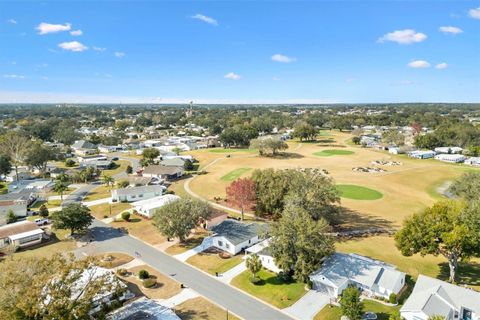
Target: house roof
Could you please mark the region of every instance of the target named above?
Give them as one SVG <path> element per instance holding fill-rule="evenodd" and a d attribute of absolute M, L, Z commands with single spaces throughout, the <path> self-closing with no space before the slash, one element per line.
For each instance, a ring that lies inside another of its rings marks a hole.
<path fill-rule="evenodd" d="M 89 142 L 90 141 L 82 140 L 77 140 L 72 146 L 73 149 L 95 149 L 98 147 L 94 144 Z"/>
<path fill-rule="evenodd" d="M 132 302 L 127 304 L 111 313 L 107 317 L 108 320 L 139 320 L 143 319 L 160 320 L 180 320 L 173 310 L 167 307 L 162 305 L 159 302 L 143 297 Z"/>
<path fill-rule="evenodd" d="M 150 165 L 144 169 L 143 174 L 147 174 L 166 175 L 171 175 L 183 172 L 183 168 L 174 166 L 168 166 L 154 165 Z"/>
<path fill-rule="evenodd" d="M 255 253 L 259 255 L 271 256 L 271 251 L 269 246 L 270 238 L 268 238 L 250 247 L 245 250 L 246 251 L 249 253 Z"/>
<path fill-rule="evenodd" d="M 413 291 L 400 310 L 402 312 L 422 312 L 428 316 L 435 315 L 440 315 L 447 316 L 452 311 L 460 311 L 462 307 L 471 310 L 476 314 L 480 314 L 480 292 L 458 286 L 436 279 L 428 277 L 423 275 L 419 275 Z"/>
<path fill-rule="evenodd" d="M 0 227 L 0 239 L 5 238 L 27 232 L 40 229 L 34 222 L 30 221 L 22 221 L 18 222 L 5 225 Z"/>
<path fill-rule="evenodd" d="M 352 281 L 371 288 L 375 284 L 387 289 L 392 290 L 399 277 L 405 277 L 404 273 L 396 270 L 394 266 L 387 264 L 383 262 L 354 254 L 335 253 L 324 261 L 320 269 L 310 276 L 312 281 L 319 281 L 321 282 L 328 281 L 331 286 L 340 287 L 348 281 Z"/>
<path fill-rule="evenodd" d="M 177 166 L 179 167 L 184 166 L 185 162 L 185 160 L 181 158 L 175 157 L 177 158 L 174 158 L 166 159 L 160 162 L 160 165 L 165 166 Z"/>
<path fill-rule="evenodd" d="M 132 203 L 136 208 L 140 207 L 144 210 L 149 210 L 159 208 L 165 205 L 178 200 L 180 199 L 180 197 L 175 195 L 168 194 L 166 195 L 165 195 L 148 199 L 139 201 Z"/>
<path fill-rule="evenodd" d="M 133 176 L 128 176 L 127 179 L 130 184 L 139 185 L 148 185 L 152 180 L 153 179 L 149 177 Z"/>
<path fill-rule="evenodd" d="M 28 190 L 20 190 L 22 191 L 0 195 L 0 201 L 27 201 L 31 199 L 34 194 L 34 193 Z"/>
<path fill-rule="evenodd" d="M 147 185 L 149 186 L 145 186 L 131 187 L 113 190 L 112 192 L 117 192 L 115 193 L 119 196 L 126 196 L 142 194 L 149 193 L 153 193 L 157 192 L 161 194 L 163 191 L 164 187 L 157 185 Z"/>
<path fill-rule="evenodd" d="M 17 234 L 9 236 L 9 238 L 13 241 L 27 237 L 37 235 L 42 234 L 45 232 L 41 229 L 36 229 L 34 230 L 33 230 Z"/>
<path fill-rule="evenodd" d="M 251 223 L 247 224 L 234 220 L 226 220 L 211 229 L 215 234 L 215 236 L 221 236 L 225 238 L 234 245 L 236 245 L 260 235 L 269 228 L 267 224 Z"/>

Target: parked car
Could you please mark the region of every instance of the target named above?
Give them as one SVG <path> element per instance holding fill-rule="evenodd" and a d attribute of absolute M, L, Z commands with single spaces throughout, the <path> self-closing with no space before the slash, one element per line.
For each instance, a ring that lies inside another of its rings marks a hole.
<path fill-rule="evenodd" d="M 50 223 L 50 220 L 47 218 L 37 218 L 39 219 L 35 219 L 34 222 L 39 226 L 41 226 L 46 225 Z"/>

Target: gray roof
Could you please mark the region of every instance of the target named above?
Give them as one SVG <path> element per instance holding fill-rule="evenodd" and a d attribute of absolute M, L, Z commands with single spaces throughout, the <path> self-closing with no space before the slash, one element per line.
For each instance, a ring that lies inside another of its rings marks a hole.
<path fill-rule="evenodd" d="M 166 159 L 161 161 L 160 164 L 164 166 L 176 166 L 180 167 L 184 166 L 185 162 L 185 160 L 181 158 L 173 158 L 171 159 Z"/>
<path fill-rule="evenodd" d="M 96 145 L 91 143 L 88 141 L 82 140 L 78 140 L 80 141 L 76 141 L 72 146 L 73 149 L 96 149 L 97 147 Z"/>
<path fill-rule="evenodd" d="M 183 171 L 183 167 L 169 166 L 151 165 L 147 167 L 146 167 L 143 172 L 145 174 L 168 175 L 172 175 L 177 174 Z"/>
<path fill-rule="evenodd" d="M 428 316 L 435 315 L 441 315 L 446 317 L 451 311 L 455 311 L 460 312 L 462 307 L 471 310 L 478 315 L 480 314 L 480 292 L 458 286 L 436 279 L 428 277 L 423 275 L 419 275 L 413 291 L 402 307 L 400 312 L 422 312 Z"/>
<path fill-rule="evenodd" d="M 157 192 L 161 194 L 162 193 L 164 188 L 162 186 L 158 185 L 149 185 L 147 186 L 143 186 L 133 187 L 118 189 L 115 190 L 118 196 L 125 196 L 142 194 L 149 193 Z"/>
<path fill-rule="evenodd" d="M 35 192 L 31 190 L 22 190 L 19 192 L 9 193 L 1 195 L 0 196 L 0 201 L 27 201 L 31 199 L 35 196 Z"/>
<path fill-rule="evenodd" d="M 263 233 L 268 230 L 268 225 L 265 224 L 253 223 L 246 224 L 235 220 L 226 220 L 211 229 L 215 234 L 215 236 L 222 236 L 228 240 L 234 245 L 236 245 L 249 240 L 256 236 L 260 236 Z"/>
<path fill-rule="evenodd" d="M 148 185 L 152 180 L 153 179 L 149 177 L 135 176 L 128 176 L 127 179 L 130 184 L 139 185 Z"/>
<path fill-rule="evenodd" d="M 107 317 L 108 320 L 142 320 L 146 319 L 157 320 L 180 320 L 173 310 L 167 307 L 162 305 L 159 302 L 143 297 L 132 302 L 127 304 L 120 308 L 114 311 L 109 315 Z"/>

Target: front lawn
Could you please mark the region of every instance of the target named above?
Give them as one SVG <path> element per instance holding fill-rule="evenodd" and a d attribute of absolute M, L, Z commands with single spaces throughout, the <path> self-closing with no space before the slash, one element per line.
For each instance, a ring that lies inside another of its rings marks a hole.
<path fill-rule="evenodd" d="M 234 320 L 238 320 L 240 319 L 230 313 L 226 310 L 210 302 L 202 297 L 198 297 L 186 301 L 178 305 L 174 308 L 177 315 L 179 317 L 183 320 L 190 320 L 194 319 L 211 320 L 223 319 Z"/>
<path fill-rule="evenodd" d="M 340 184 L 335 187 L 340 193 L 342 198 L 357 200 L 377 200 L 382 198 L 383 194 L 376 190 L 361 186 L 356 185 L 344 184 Z"/>
<path fill-rule="evenodd" d="M 111 187 L 109 186 L 101 185 L 91 190 L 83 200 L 84 201 L 89 201 L 102 199 L 111 197 Z"/>
<path fill-rule="evenodd" d="M 232 280 L 231 284 L 240 289 L 270 304 L 282 309 L 290 306 L 302 297 L 306 292 L 304 283 L 293 280 L 286 283 L 277 277 L 275 273 L 263 269 L 258 273 L 258 277 L 263 280 L 260 284 L 255 285 L 250 282 L 251 274 L 248 270 L 245 271 Z"/>
<path fill-rule="evenodd" d="M 224 273 L 242 262 L 242 255 L 237 255 L 230 258 L 224 259 L 219 257 L 218 253 L 201 252 L 189 258 L 186 262 L 200 269 L 213 275 L 217 272 L 220 274 Z"/>
<path fill-rule="evenodd" d="M 387 306 L 375 301 L 369 300 L 363 300 L 364 306 L 364 312 L 373 312 L 377 314 L 379 320 L 388 320 L 390 315 L 396 310 L 400 310 L 400 306 Z M 327 305 L 314 317 L 314 320 L 336 320 L 340 319 L 342 315 L 340 307 Z"/>
<path fill-rule="evenodd" d="M 112 227 L 124 229 L 129 234 L 142 240 L 152 245 L 157 245 L 162 243 L 166 241 L 166 237 L 164 237 L 152 223 L 151 221 L 137 215 L 131 215 L 130 222 L 122 221 L 115 221 L 110 224 Z"/>
<path fill-rule="evenodd" d="M 100 220 L 106 218 L 114 217 L 120 213 L 124 211 L 132 208 L 132 206 L 128 203 L 112 203 L 111 206 L 111 216 L 110 213 L 110 204 L 108 203 L 105 203 L 101 204 L 89 207 L 91 211 L 91 213 L 96 219 Z M 132 220 L 136 217 L 132 216 Z"/>
<path fill-rule="evenodd" d="M 189 238 L 183 243 L 178 243 L 169 247 L 165 250 L 166 253 L 170 255 L 175 255 L 180 254 L 196 247 L 201 244 L 203 240 L 208 234 L 208 232 L 204 231 L 197 231 L 194 235 Z"/>
<path fill-rule="evenodd" d="M 234 181 L 245 173 L 251 170 L 251 168 L 238 168 L 236 169 L 231 171 L 225 175 L 220 178 L 220 180 L 225 181 Z"/>
<path fill-rule="evenodd" d="M 60 253 L 62 254 L 73 250 L 76 248 L 75 241 L 66 237 L 70 236 L 70 230 L 57 229 L 53 231 L 53 235 L 52 233 L 53 240 L 50 242 L 22 249 L 14 254 L 14 257 L 24 257 L 47 258 L 52 256 L 53 254 Z"/>
<path fill-rule="evenodd" d="M 118 166 L 117 167 L 113 169 L 109 169 L 105 170 L 102 171 L 102 175 L 106 175 L 111 176 L 124 172 L 125 172 L 128 165 L 131 165 L 131 162 L 126 160 L 118 160 L 113 162 L 114 163 Z"/>

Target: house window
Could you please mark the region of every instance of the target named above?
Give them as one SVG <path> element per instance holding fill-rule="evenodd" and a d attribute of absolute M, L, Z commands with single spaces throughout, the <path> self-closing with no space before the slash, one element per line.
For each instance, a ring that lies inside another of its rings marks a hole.
<path fill-rule="evenodd" d="M 131 196 L 132 199 L 137 197 L 134 195 Z"/>
<path fill-rule="evenodd" d="M 251 242 L 251 240 L 248 240 L 249 245 Z"/>
<path fill-rule="evenodd" d="M 230 249 L 230 246 L 227 242 L 225 246 L 226 246 L 226 249 Z"/>
<path fill-rule="evenodd" d="M 143 196 L 143 194 L 139 194 L 139 198 L 142 198 Z"/>
<path fill-rule="evenodd" d="M 218 243 L 219 246 L 222 247 L 223 247 L 223 242 L 219 240 Z"/>
<path fill-rule="evenodd" d="M 30 236 L 23 238 L 19 239 L 19 243 L 22 244 L 23 244 L 34 241 L 39 240 L 39 235 L 32 235 L 34 236 Z"/>

